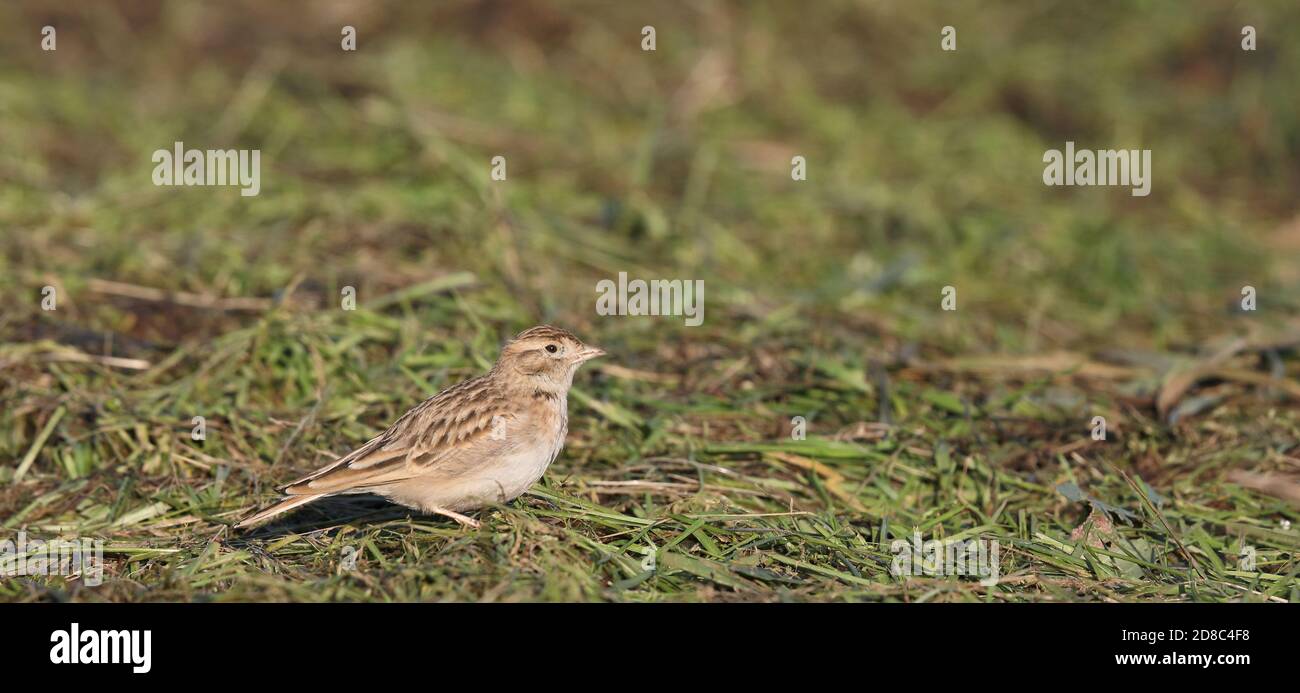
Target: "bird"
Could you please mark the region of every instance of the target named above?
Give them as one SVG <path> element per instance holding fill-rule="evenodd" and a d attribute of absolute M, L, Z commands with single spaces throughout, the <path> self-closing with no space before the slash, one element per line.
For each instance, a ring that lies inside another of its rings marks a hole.
<path fill-rule="evenodd" d="M 283 487 L 281 501 L 236 523 L 235 529 L 244 529 L 323 498 L 348 494 L 375 494 L 403 506 L 426 513 L 443 515 L 475 529 L 480 523 L 461 513 L 495 503 L 506 503 L 518 497 L 540 479 L 562 449 L 568 430 L 567 396 L 578 366 L 607 352 L 584 343 L 568 330 L 543 324 L 523 331 L 504 345 L 497 361 L 486 374 L 455 384 L 414 407 L 383 432 L 341 458 Z"/>

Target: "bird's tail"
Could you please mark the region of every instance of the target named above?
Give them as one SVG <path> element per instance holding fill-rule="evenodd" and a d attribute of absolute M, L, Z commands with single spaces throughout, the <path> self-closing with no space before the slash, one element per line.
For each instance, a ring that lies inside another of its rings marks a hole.
<path fill-rule="evenodd" d="M 306 494 L 291 496 L 266 509 L 256 513 L 242 520 L 235 525 L 235 529 L 243 529 L 259 523 L 293 509 L 332 494 Z"/>

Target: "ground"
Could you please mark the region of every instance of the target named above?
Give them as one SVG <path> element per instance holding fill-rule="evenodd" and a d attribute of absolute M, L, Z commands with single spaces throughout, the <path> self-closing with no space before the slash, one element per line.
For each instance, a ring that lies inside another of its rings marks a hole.
<path fill-rule="evenodd" d="M 104 584 L 42 574 L 0 580 L 0 600 L 963 601 L 1300 600 L 1300 261 L 1300 90 L 1300 8 L 1293 3 L 792 3 L 526 2 L 436 3 L 4 3 L 0 18 L 0 518 L 0 537 L 92 537 L 104 540 Z M 248 535 L 230 525 L 274 497 L 274 488 L 364 442 L 421 399 L 486 369 L 509 334 L 542 321 L 566 327 L 610 353 L 577 374 L 566 449 L 529 496 L 478 513 L 479 530 L 377 503 L 328 504 Z M 1043 152 L 1066 145 L 1152 150 L 1152 191 L 1043 185 Z M 704 320 L 598 315 L 596 283 L 622 271 L 633 277 L 705 281 Z M 154 186 L 152 154 L 179 141 L 198 149 L 259 149 L 261 189 Z M 999 580 L 890 571 L 915 535 L 996 545 Z M 43 25 L 57 27 L 57 50 L 39 50 Z M 342 26 L 356 27 L 357 50 L 342 50 Z M 941 51 L 942 27 L 955 27 L 956 51 Z M 1257 29 L 1257 50 L 1242 50 L 1244 25 Z M 493 156 L 506 157 L 506 181 L 491 178 Z M 791 180 L 794 156 L 805 158 L 807 180 Z M 655 27 L 656 50 L 642 51 L 644 26 Z"/>

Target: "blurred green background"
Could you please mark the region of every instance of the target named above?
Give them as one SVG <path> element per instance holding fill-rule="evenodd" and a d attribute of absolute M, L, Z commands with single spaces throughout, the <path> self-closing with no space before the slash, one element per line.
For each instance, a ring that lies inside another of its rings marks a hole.
<path fill-rule="evenodd" d="M 582 328 L 593 322 L 594 283 L 612 274 L 709 279 L 708 326 L 730 331 L 735 318 L 779 320 L 793 331 L 859 329 L 882 321 L 906 336 L 931 338 L 955 349 L 1028 349 L 1060 344 L 1183 343 L 1226 320 L 1243 284 L 1255 285 L 1272 311 L 1297 309 L 1295 202 L 1300 172 L 1300 51 L 1295 3 L 1142 2 L 1058 3 L 637 3 L 633 2 L 266 3 L 128 2 L 58 7 L 59 3 L 6 3 L 0 46 L 4 289 L 26 297 L 53 276 L 73 291 L 88 275 L 218 295 L 270 295 L 299 274 L 324 295 L 354 284 L 364 297 L 441 273 L 471 270 L 493 286 L 493 317 L 553 319 Z M 1137 199 L 1116 188 L 1049 188 L 1041 184 L 1042 153 L 1068 140 L 1088 148 L 1150 148 L 1155 166 L 1152 196 Z M 149 156 L 179 139 L 196 148 L 261 149 L 264 191 L 250 200 L 220 189 L 155 188 Z M 962 310 L 936 317 L 939 288 L 957 286 Z M 509 183 L 491 184 L 488 160 L 499 153 L 509 160 Z M 623 320 L 604 330 L 661 330 L 674 321 Z M 58 51 L 39 51 L 39 26 L 58 25 Z M 798 153 L 810 162 L 807 182 L 790 181 L 789 160 Z M 958 51 L 939 51 L 939 28 L 958 28 Z M 657 26 L 658 51 L 640 51 L 641 26 Z M 340 26 L 358 29 L 359 51 L 340 50 Z M 1240 50 L 1240 29 L 1257 26 L 1258 51 Z M 87 315 L 99 327 L 116 328 L 111 315 Z"/>

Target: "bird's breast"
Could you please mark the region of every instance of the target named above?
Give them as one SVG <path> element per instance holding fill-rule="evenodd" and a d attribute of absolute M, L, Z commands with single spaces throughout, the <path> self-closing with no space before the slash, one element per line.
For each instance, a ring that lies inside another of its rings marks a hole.
<path fill-rule="evenodd" d="M 493 486 L 497 486 L 503 501 L 508 501 L 521 495 L 542 477 L 549 466 L 558 456 L 563 447 L 567 432 L 567 408 L 562 397 L 559 405 L 533 412 L 525 427 L 530 433 L 519 437 L 518 442 L 499 460 L 485 470 Z"/>

